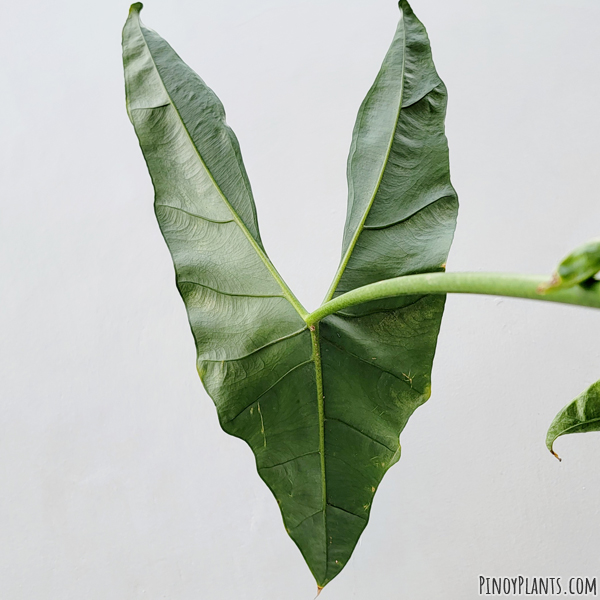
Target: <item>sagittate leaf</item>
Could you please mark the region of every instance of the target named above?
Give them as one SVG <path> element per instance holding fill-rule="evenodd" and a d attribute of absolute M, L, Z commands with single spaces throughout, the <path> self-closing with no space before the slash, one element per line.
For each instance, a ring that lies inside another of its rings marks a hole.
<path fill-rule="evenodd" d="M 160 36 L 139 22 L 140 4 L 134 4 L 122 34 L 128 113 L 136 131 L 155 187 L 155 213 L 174 262 L 178 289 L 184 301 L 197 348 L 197 368 L 206 389 L 214 401 L 223 430 L 248 442 L 255 455 L 258 471 L 277 499 L 288 533 L 300 549 L 320 588 L 333 579 L 347 562 L 368 519 L 375 492 L 385 472 L 400 456 L 399 435 L 413 411 L 429 397 L 431 369 L 445 298 L 439 295 L 375 301 L 307 326 L 307 313 L 271 264 L 260 239 L 252 195 L 235 136 L 226 124 L 223 107 L 217 97 Z M 350 193 L 342 260 L 328 298 L 380 279 L 413 273 L 442 270 L 452 240 L 458 203 L 449 179 L 447 142 L 444 133 L 446 91 L 433 66 L 427 34 L 406 2 L 401 1 L 399 26 L 381 69 L 360 110 L 354 132 L 348 167 Z"/>
<path fill-rule="evenodd" d="M 554 442 L 559 437 L 567 434 L 600 431 L 600 380 L 592 385 L 584 392 L 560 411 L 553 421 L 547 433 L 546 442 L 547 447 L 553 455 L 560 459 L 553 449 Z"/>

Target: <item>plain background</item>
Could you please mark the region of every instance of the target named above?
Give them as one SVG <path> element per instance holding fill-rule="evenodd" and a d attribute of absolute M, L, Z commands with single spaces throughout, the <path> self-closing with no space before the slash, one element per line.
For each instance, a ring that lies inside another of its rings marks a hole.
<path fill-rule="evenodd" d="M 310 572 L 284 530 L 275 501 L 257 475 L 248 446 L 219 430 L 215 411 L 196 374 L 194 349 L 169 256 L 153 216 L 151 183 L 125 110 L 119 36 L 129 6 L 121 0 L 57 2 L 4 2 L 1 8 L 0 287 L 0 598 L 10 600 L 311 599 L 316 591 Z M 434 368 L 432 399 L 415 413 L 402 436 L 403 458 L 385 477 L 374 502 L 371 521 L 345 571 L 324 590 L 322 599 L 476 599 L 479 576 L 600 576 L 599 434 L 565 437 L 556 444 L 564 460 L 560 465 L 544 448 L 545 431 L 557 411 L 599 377 L 600 313 L 591 310 L 488 297 L 452 296 L 448 300 Z M 462 206 L 448 269 L 549 273 L 567 251 L 599 233 L 600 89 L 600 3 L 596 0 L 414 0 L 412 7 L 428 28 L 437 67 L 450 92 L 447 123 L 453 179 Z M 345 163 L 356 112 L 377 71 L 395 30 L 399 11 L 393 0 L 148 0 L 141 19 L 164 36 L 219 95 L 238 136 L 256 198 L 263 239 L 273 261 L 306 307 L 316 309 L 337 267 L 346 203 Z"/>

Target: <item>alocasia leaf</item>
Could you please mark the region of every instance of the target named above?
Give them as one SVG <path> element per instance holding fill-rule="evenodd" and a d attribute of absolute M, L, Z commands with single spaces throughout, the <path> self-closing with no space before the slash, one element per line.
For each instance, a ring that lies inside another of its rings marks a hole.
<path fill-rule="evenodd" d="M 288 533 L 297 544 L 320 587 L 332 580 L 347 562 L 368 519 L 374 494 L 385 472 L 400 456 L 399 435 L 413 411 L 429 397 L 431 369 L 445 296 L 402 297 L 373 302 L 328 317 L 320 323 L 307 325 L 307 314 L 269 261 L 260 239 L 252 195 L 235 136 L 226 124 L 223 107 L 217 97 L 158 34 L 140 24 L 141 4 L 134 4 L 122 34 L 128 113 L 136 131 L 155 188 L 155 213 L 174 262 L 178 288 L 184 300 L 197 349 L 197 366 L 205 388 L 214 401 L 223 430 L 248 442 L 255 455 L 259 474 L 275 495 Z M 434 69 L 426 31 L 403 0 L 399 26 L 384 63 L 360 110 L 354 132 L 348 167 L 350 193 L 342 260 L 328 298 L 375 281 L 405 274 L 443 270 L 453 235 L 458 201 L 449 180 L 448 153 L 444 129 L 446 91 Z"/>
<path fill-rule="evenodd" d="M 584 392 L 560 411 L 553 421 L 547 433 L 546 442 L 547 447 L 553 455 L 560 459 L 553 449 L 554 442 L 559 437 L 566 434 L 600 431 L 600 380 L 592 385 Z"/>

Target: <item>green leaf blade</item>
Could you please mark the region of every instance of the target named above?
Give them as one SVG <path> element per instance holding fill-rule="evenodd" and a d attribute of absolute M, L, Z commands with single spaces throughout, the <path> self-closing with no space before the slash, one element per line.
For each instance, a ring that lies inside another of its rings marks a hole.
<path fill-rule="evenodd" d="M 548 431 L 546 439 L 546 446 L 551 453 L 558 458 L 558 456 L 553 450 L 554 443 L 558 437 L 568 434 L 600 431 L 600 380 L 592 385 L 584 392 L 559 412 L 553 421 Z"/>
<path fill-rule="evenodd" d="M 174 262 L 178 288 L 183 298 L 196 345 L 198 372 L 216 407 L 223 430 L 248 442 L 256 458 L 257 470 L 278 501 L 287 531 L 298 546 L 321 588 L 335 577 L 347 563 L 368 520 L 374 495 L 385 472 L 400 456 L 399 435 L 413 411 L 429 397 L 431 366 L 444 303 L 444 296 L 392 298 L 355 307 L 308 328 L 304 320 L 306 313 L 269 261 L 260 239 L 254 202 L 235 136 L 227 126 L 221 102 L 160 36 L 139 23 L 139 5 L 135 5 L 125 26 L 123 46 L 128 110 L 154 183 L 156 216 Z M 389 54 L 359 117 L 349 164 L 350 193 L 344 257 L 332 293 L 408 272 L 439 270 L 451 242 L 456 214 L 456 198 L 449 182 L 447 151 L 443 129 L 445 91 L 432 65 L 426 32 L 405 2 L 401 2 L 402 20 Z"/>
<path fill-rule="evenodd" d="M 381 69 L 358 114 L 348 161 L 349 197 L 341 264 L 326 299 L 380 280 L 408 274 L 443 270 L 454 233 L 458 202 L 450 180 L 447 141 L 444 132 L 446 91 L 433 66 L 427 33 L 405 0 L 401 2 L 401 20 Z M 328 578 L 332 578 L 349 559 L 357 540 L 368 521 L 373 499 L 385 472 L 400 458 L 399 436 L 413 411 L 430 397 L 431 371 L 446 296 L 409 296 L 369 302 L 325 318 L 320 324 L 321 335 L 325 428 L 325 455 L 328 505 L 352 517 L 353 538 L 334 531 L 335 560 L 330 552 Z"/>
<path fill-rule="evenodd" d="M 444 128 L 447 95 L 445 87 L 434 68 L 427 32 L 406 1 L 400 1 L 401 18 L 394 39 L 375 82 L 360 108 L 355 127 L 348 163 L 349 199 L 341 262 L 327 299 L 375 281 L 413 273 L 442 269 L 452 241 L 458 205 L 456 194 L 450 182 L 448 151 Z"/>
<path fill-rule="evenodd" d="M 145 81 L 153 81 L 152 90 L 146 88 L 144 95 L 128 94 L 129 101 L 128 106 L 130 112 L 138 108 L 153 108 L 169 102 L 194 146 L 202 152 L 200 158 L 218 190 L 231 206 L 254 239 L 262 246 L 258 226 L 255 207 L 247 175 L 242 160 L 237 138 L 225 122 L 225 111 L 219 99 L 197 74 L 184 63 L 168 43 L 155 32 L 143 26 L 139 19 L 139 9 L 132 10 L 126 28 L 128 34 L 124 48 L 124 59 L 127 72 L 133 74 L 126 80 L 129 87 L 135 85 L 135 66 L 127 63 L 137 60 L 143 63 L 141 78 L 149 71 L 156 71 Z M 202 119 L 198 118 L 198 110 L 202 110 Z"/>
<path fill-rule="evenodd" d="M 198 372 L 217 409 L 221 425 L 230 434 L 245 440 L 255 453 L 258 472 L 277 498 L 288 532 L 300 548 L 318 582 L 325 580 L 326 558 L 325 507 L 322 460 L 322 420 L 319 413 L 317 374 L 312 336 L 302 317 L 305 312 L 265 256 L 260 239 L 253 200 L 235 137 L 226 124 L 221 103 L 196 74 L 189 69 L 166 42 L 139 22 L 139 7 L 134 7 L 124 29 L 124 60 L 128 111 L 139 140 L 155 189 L 155 213 L 175 266 L 178 288 L 182 296 L 196 344 Z"/>
<path fill-rule="evenodd" d="M 600 270 L 600 239 L 592 239 L 578 247 L 562 260 L 553 276 L 551 280 L 541 285 L 538 290 L 542 293 L 555 293 L 556 290 L 567 289 L 579 284 L 584 286 L 594 282 L 594 277 Z"/>

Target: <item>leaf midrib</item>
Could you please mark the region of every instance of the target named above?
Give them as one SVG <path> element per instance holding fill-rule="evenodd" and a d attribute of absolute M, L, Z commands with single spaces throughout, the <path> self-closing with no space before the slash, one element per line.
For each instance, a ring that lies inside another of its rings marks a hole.
<path fill-rule="evenodd" d="M 325 553 L 325 569 L 324 580 L 327 580 L 327 573 L 329 562 L 327 535 L 327 491 L 325 461 L 325 444 L 324 427 L 325 423 L 324 408 L 323 382 L 321 356 L 319 330 L 319 323 L 310 326 L 310 330 L 312 347 L 312 357 L 315 367 L 315 372 L 319 426 L 319 447 L 321 472 L 322 504 Z"/>

